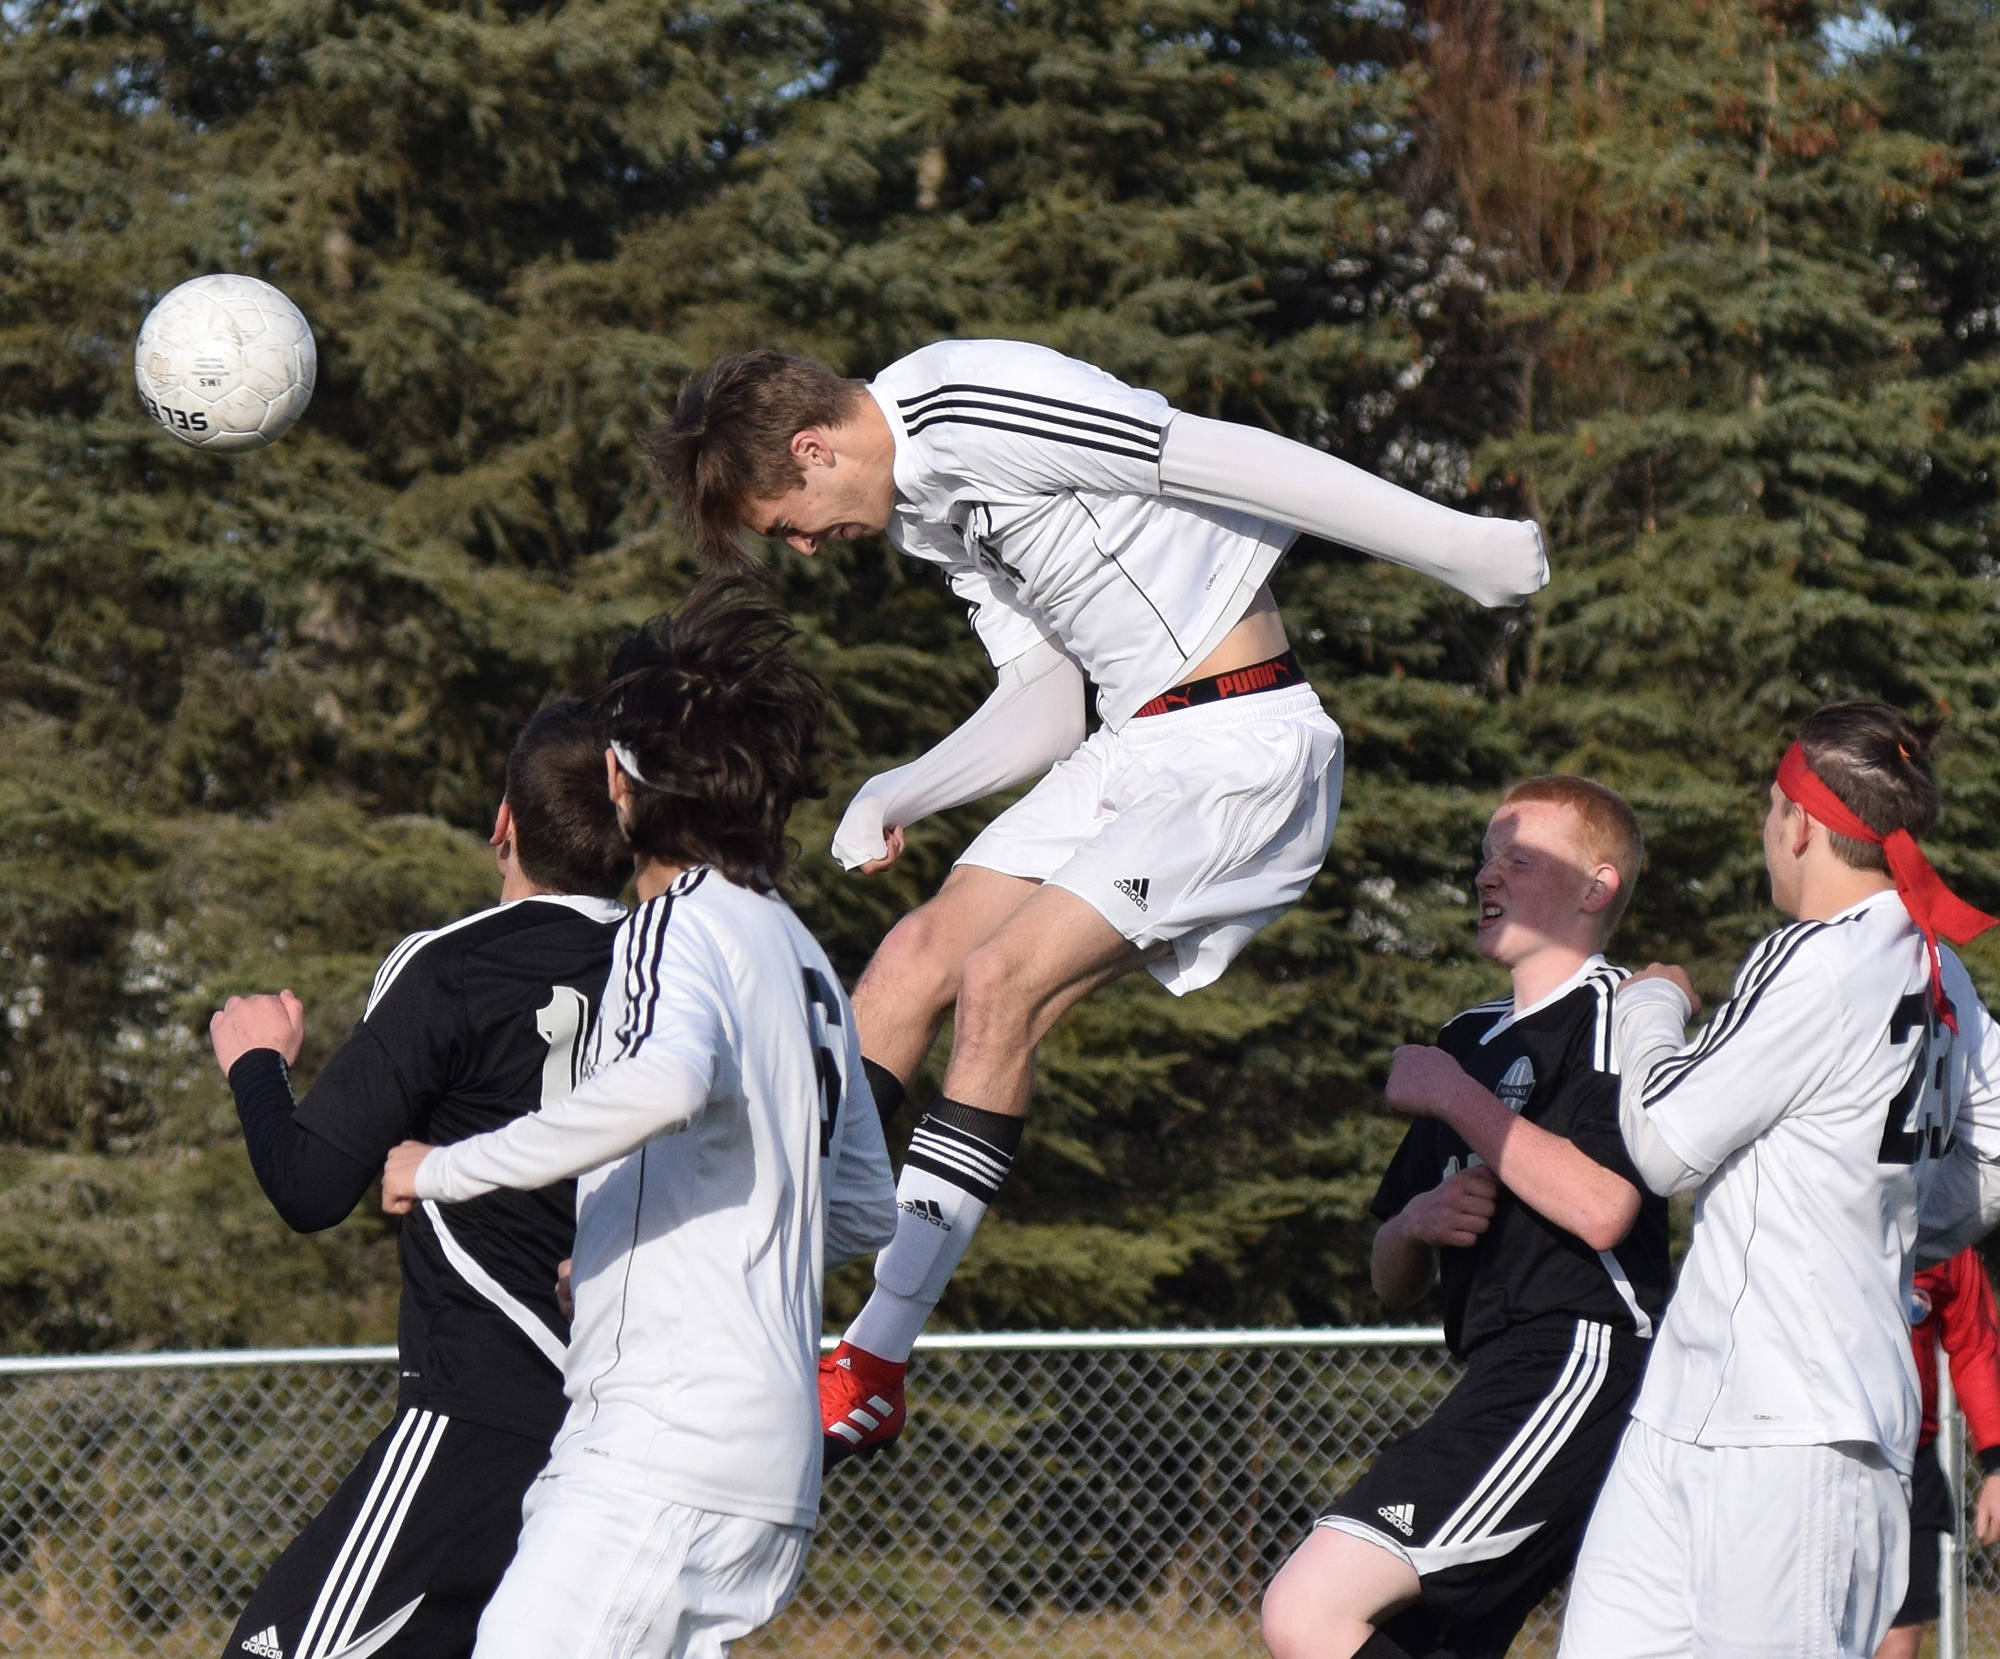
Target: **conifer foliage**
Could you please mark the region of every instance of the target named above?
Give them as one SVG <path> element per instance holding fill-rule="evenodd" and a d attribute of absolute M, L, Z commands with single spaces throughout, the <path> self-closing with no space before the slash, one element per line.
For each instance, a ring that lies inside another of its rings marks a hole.
<path fill-rule="evenodd" d="M 1496 987 L 1469 949 L 1472 856 L 1495 791 L 1529 770 L 1583 768 L 1634 793 L 1654 847 L 1622 953 L 1692 955 L 1708 988 L 1767 923 L 1749 831 L 1785 724 L 1826 697 L 1860 692 L 1954 712 L 1943 865 L 1975 900 L 2000 901 L 1992 588 L 2000 107 L 1990 6 L 1917 0 L 1863 12 L 1739 0 L 1446 0 L 1405 8 L 1311 0 L 743 0 L 719 5 L 10 0 L 0 15 L 0 986 L 0 1347 L 47 1349 L 387 1336 L 394 1253 L 379 1217 L 293 1241 L 256 1194 L 205 1045 L 205 1013 L 228 991 L 293 985 L 310 1008 L 305 1080 L 354 1015 L 374 961 L 402 934 L 491 901 L 484 842 L 511 733 L 544 696 L 589 686 L 619 630 L 686 593 L 697 572 L 636 459 L 634 434 L 715 353 L 771 343 L 863 375 L 930 339 L 987 333 L 1045 341 L 1208 413 L 1315 442 L 1454 503 L 1545 518 L 1559 578 L 1527 614 L 1494 617 L 1402 572 L 1309 544 L 1280 567 L 1292 633 L 1350 743 L 1336 853 L 1307 900 L 1210 991 L 1180 1002 L 1138 981 L 1091 1000 L 1047 1045 L 1025 1155 L 945 1308 L 959 1322 L 1037 1324 L 1367 1319 L 1365 1201 L 1398 1129 L 1372 1110 L 1387 1051 Z M 835 794 L 800 814 L 797 903 L 850 975 L 897 915 L 930 892 L 990 804 L 923 827 L 891 877 L 844 878 L 822 852 L 847 790 L 940 736 L 984 695 L 991 676 L 943 588 L 881 544 L 771 567 L 839 704 Z M 271 450 L 230 460 L 184 450 L 147 423 L 130 390 L 130 338 L 159 293 L 203 270 L 248 270 L 285 288 L 315 324 L 321 387 L 302 425 Z"/>

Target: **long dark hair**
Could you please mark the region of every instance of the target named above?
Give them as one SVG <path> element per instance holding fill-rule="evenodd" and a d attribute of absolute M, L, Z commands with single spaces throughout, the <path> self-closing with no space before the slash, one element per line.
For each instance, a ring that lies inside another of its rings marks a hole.
<path fill-rule="evenodd" d="M 659 862 L 711 865 L 730 880 L 762 892 L 774 890 L 789 865 L 786 823 L 797 801 L 825 793 L 819 773 L 819 737 L 826 709 L 825 689 L 791 652 L 797 631 L 783 611 L 747 579 L 721 576 L 703 583 L 675 615 L 664 611 L 651 619 L 615 653 L 609 686 L 597 697 L 606 731 L 632 786 L 625 833 L 636 855 Z"/>

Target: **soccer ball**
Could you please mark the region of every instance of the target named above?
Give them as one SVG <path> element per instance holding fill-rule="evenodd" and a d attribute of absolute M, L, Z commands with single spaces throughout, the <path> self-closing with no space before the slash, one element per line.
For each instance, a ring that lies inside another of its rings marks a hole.
<path fill-rule="evenodd" d="M 147 411 L 176 438 L 195 447 L 222 452 L 248 451 L 271 443 L 291 426 L 310 400 L 316 375 L 316 348 L 305 316 L 278 288 L 251 276 L 218 274 L 194 278 L 170 290 L 146 317 L 135 344 L 134 365 L 138 394 Z"/>

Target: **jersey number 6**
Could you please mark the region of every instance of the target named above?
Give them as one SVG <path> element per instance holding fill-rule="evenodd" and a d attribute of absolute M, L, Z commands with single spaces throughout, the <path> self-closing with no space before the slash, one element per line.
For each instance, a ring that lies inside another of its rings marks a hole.
<path fill-rule="evenodd" d="M 840 1002 L 834 990 L 813 968 L 804 968 L 804 985 L 821 1096 L 820 1125 L 820 1152 L 823 1157 L 830 1153 L 844 1084 L 835 1049 L 830 1044 L 830 1029 L 841 1025 Z"/>

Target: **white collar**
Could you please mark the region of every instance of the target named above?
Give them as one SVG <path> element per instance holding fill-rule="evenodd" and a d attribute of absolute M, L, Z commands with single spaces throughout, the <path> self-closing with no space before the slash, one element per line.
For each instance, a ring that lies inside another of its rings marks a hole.
<path fill-rule="evenodd" d="M 512 903 L 547 902 L 563 905 L 592 920 L 603 922 L 621 921 L 626 915 L 625 907 L 619 901 L 584 895 L 544 893 L 525 895 Z"/>
<path fill-rule="evenodd" d="M 1894 886 L 1865 896 L 1824 920 L 1828 923 L 1837 922 L 1860 913 L 1869 907 L 1885 900 L 1892 900 L 1907 911 L 1900 891 Z"/>
<path fill-rule="evenodd" d="M 1571 993 L 1593 972 L 1608 965 L 1603 953 L 1595 953 L 1587 959 L 1572 976 L 1525 1008 L 1514 1009 L 1494 1024 L 1480 1039 L 1482 1046 L 1490 1042 L 1513 1024 L 1553 1004 Z"/>

